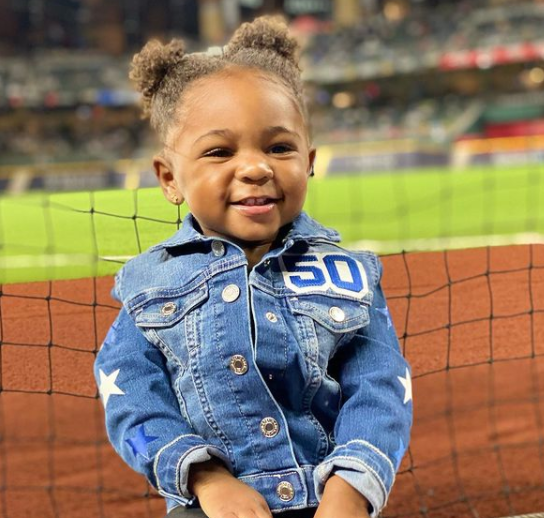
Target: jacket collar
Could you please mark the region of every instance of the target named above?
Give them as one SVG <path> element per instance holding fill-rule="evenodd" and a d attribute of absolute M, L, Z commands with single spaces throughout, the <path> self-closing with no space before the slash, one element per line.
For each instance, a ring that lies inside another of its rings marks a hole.
<path fill-rule="evenodd" d="M 293 222 L 286 236 L 286 240 L 299 241 L 307 241 L 324 240 L 337 243 L 341 241 L 340 236 L 335 230 L 323 226 L 302 211 Z M 217 238 L 205 236 L 196 229 L 194 217 L 189 213 L 184 219 L 181 228 L 173 236 L 162 242 L 150 248 L 150 250 L 155 250 L 163 248 L 170 248 L 180 246 L 191 243 L 201 242 Z"/>

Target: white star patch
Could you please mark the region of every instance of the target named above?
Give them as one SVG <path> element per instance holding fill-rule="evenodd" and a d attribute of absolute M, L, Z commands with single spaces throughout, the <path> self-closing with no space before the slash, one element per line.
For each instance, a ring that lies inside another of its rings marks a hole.
<path fill-rule="evenodd" d="M 99 391 L 103 398 L 104 409 L 106 408 L 110 395 L 123 395 L 125 394 L 115 383 L 117 377 L 121 369 L 118 369 L 107 376 L 101 368 L 100 370 L 100 382 Z"/>
<path fill-rule="evenodd" d="M 396 376 L 400 382 L 404 387 L 405 391 L 404 400 L 404 404 L 405 404 L 412 400 L 412 383 L 410 374 L 408 368 L 406 368 L 406 377 L 404 378 L 400 376 Z"/>

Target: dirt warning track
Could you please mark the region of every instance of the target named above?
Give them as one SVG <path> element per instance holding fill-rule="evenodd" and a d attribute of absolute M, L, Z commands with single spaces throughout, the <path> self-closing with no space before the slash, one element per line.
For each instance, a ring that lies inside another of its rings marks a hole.
<path fill-rule="evenodd" d="M 383 283 L 402 348 L 412 367 L 415 420 L 410 450 L 403 460 L 384 517 L 494 517 L 535 512 L 544 510 L 544 246 L 536 245 L 443 252 L 402 254 L 382 258 L 385 269 Z M 109 295 L 113 279 L 105 278 L 10 285 L 4 285 L 0 296 L 1 366 L 0 418 L 0 518 L 52 517 L 88 518 L 163 517 L 164 505 L 142 478 L 123 464 L 107 442 L 103 424 L 103 412 L 92 374 L 94 356 L 118 310 Z"/>

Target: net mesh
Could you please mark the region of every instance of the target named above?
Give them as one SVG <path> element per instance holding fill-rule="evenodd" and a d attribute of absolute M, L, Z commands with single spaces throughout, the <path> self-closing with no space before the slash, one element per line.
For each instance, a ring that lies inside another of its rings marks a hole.
<path fill-rule="evenodd" d="M 415 421 L 410 449 L 402 463 L 384 517 L 494 517 L 543 511 L 544 497 L 544 245 L 525 245 L 423 253 L 402 253 L 383 257 L 385 270 L 384 287 L 403 351 L 412 365 Z M 118 308 L 109 295 L 113 278 L 91 276 L 82 279 L 2 285 L 0 300 L 0 517 L 155 517 L 164 515 L 164 504 L 146 482 L 122 463 L 107 441 L 103 421 L 103 410 L 92 375 L 93 361 Z M 147 246 L 140 224 L 160 225 L 170 235 L 181 218 L 134 219 L 134 204 L 122 222 L 141 250 Z M 119 216 L 93 205 L 92 210 L 82 209 L 93 235 L 98 236 L 104 218 L 115 219 Z M 54 221 L 43 221 L 52 251 L 58 252 Z M 94 253 L 102 256 L 101 245 L 94 236 Z"/>

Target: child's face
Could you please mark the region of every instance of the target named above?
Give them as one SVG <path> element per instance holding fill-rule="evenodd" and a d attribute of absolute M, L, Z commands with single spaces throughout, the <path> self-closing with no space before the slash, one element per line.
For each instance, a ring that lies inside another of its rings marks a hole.
<path fill-rule="evenodd" d="M 303 118 L 293 98 L 284 87 L 249 70 L 238 69 L 227 74 L 217 74 L 204 79 L 191 87 L 185 94 L 179 126 L 172 131 L 169 147 L 172 151 L 169 161 L 155 157 L 155 167 L 165 195 L 168 199 L 176 195 L 186 202 L 205 235 L 225 237 L 245 247 L 255 247 L 272 243 L 281 227 L 290 222 L 301 212 L 305 198 L 309 171 L 315 157 L 315 150 L 309 147 L 307 133 Z"/>

